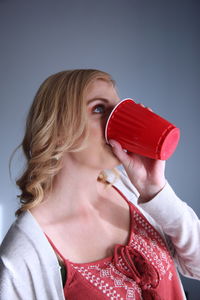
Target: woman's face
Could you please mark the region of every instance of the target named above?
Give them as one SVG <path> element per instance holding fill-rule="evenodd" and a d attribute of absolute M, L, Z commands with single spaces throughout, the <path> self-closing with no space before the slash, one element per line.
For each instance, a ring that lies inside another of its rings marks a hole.
<path fill-rule="evenodd" d="M 102 80 L 98 79 L 91 83 L 88 87 L 85 99 L 84 100 L 87 107 L 88 124 L 89 136 L 86 148 L 77 153 L 73 153 L 73 158 L 80 164 L 86 165 L 90 168 L 97 169 L 97 170 L 110 169 L 120 164 L 120 162 L 117 158 L 113 153 L 111 148 L 107 143 L 106 145 L 105 134 L 104 136 L 106 122 L 112 110 L 117 104 L 120 100 L 114 87 L 112 83 Z"/>

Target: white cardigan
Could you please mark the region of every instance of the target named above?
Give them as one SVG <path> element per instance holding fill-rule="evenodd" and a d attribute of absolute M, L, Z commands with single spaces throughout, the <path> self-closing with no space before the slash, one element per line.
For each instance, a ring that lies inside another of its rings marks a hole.
<path fill-rule="evenodd" d="M 60 270 L 57 258 L 53 250 L 45 236 L 41 228 L 29 211 L 27 211 L 19 216 L 9 230 L 0 247 L 0 299 L 5 300 L 65 300 L 64 296 Z M 124 170 L 121 170 L 121 176 L 114 184 L 128 199 L 136 205 L 149 221 L 163 236 L 170 247 L 172 241 L 174 252 L 174 259 L 178 269 L 183 275 L 200 280 L 200 257 L 199 253 L 200 239 L 200 221 L 192 209 L 184 202 L 177 197 L 171 188 L 168 183 L 156 197 L 147 203 L 139 205 L 137 203 L 138 194 L 135 188 L 131 183 Z M 111 183 L 114 175 L 108 171 L 107 172 Z M 185 298 L 183 293 L 183 300 Z"/>

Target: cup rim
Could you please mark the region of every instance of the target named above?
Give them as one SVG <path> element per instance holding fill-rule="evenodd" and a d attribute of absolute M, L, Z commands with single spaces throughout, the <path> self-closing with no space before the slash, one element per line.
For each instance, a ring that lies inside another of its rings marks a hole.
<path fill-rule="evenodd" d="M 106 143 L 109 144 L 107 137 L 107 131 L 109 122 L 114 112 L 121 103 L 126 101 L 129 100 L 134 101 L 132 102 L 137 103 L 131 98 L 125 98 L 123 99 L 114 107 L 109 116 L 106 123 L 105 130 L 105 135 Z"/>

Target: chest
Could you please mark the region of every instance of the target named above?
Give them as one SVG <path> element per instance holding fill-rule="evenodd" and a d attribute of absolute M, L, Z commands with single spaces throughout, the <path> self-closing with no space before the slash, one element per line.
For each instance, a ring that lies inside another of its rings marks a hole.
<path fill-rule="evenodd" d="M 114 194 L 115 198 L 114 202 L 111 198 L 105 200 L 105 203 L 101 203 L 100 207 L 96 207 L 96 213 L 76 219 L 76 218 L 70 221 L 63 222 L 55 226 L 47 226 L 44 230 L 47 235 L 56 247 L 61 255 L 71 261 L 77 263 L 84 263 L 98 260 L 113 255 L 114 247 L 117 244 L 126 244 L 129 239 L 131 218 L 129 204 L 119 195 Z"/>

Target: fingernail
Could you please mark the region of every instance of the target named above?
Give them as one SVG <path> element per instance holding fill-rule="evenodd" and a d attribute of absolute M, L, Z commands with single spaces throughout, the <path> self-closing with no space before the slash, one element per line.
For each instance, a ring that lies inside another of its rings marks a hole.
<path fill-rule="evenodd" d="M 115 146 L 113 140 L 109 140 L 109 144 L 113 147 Z"/>

